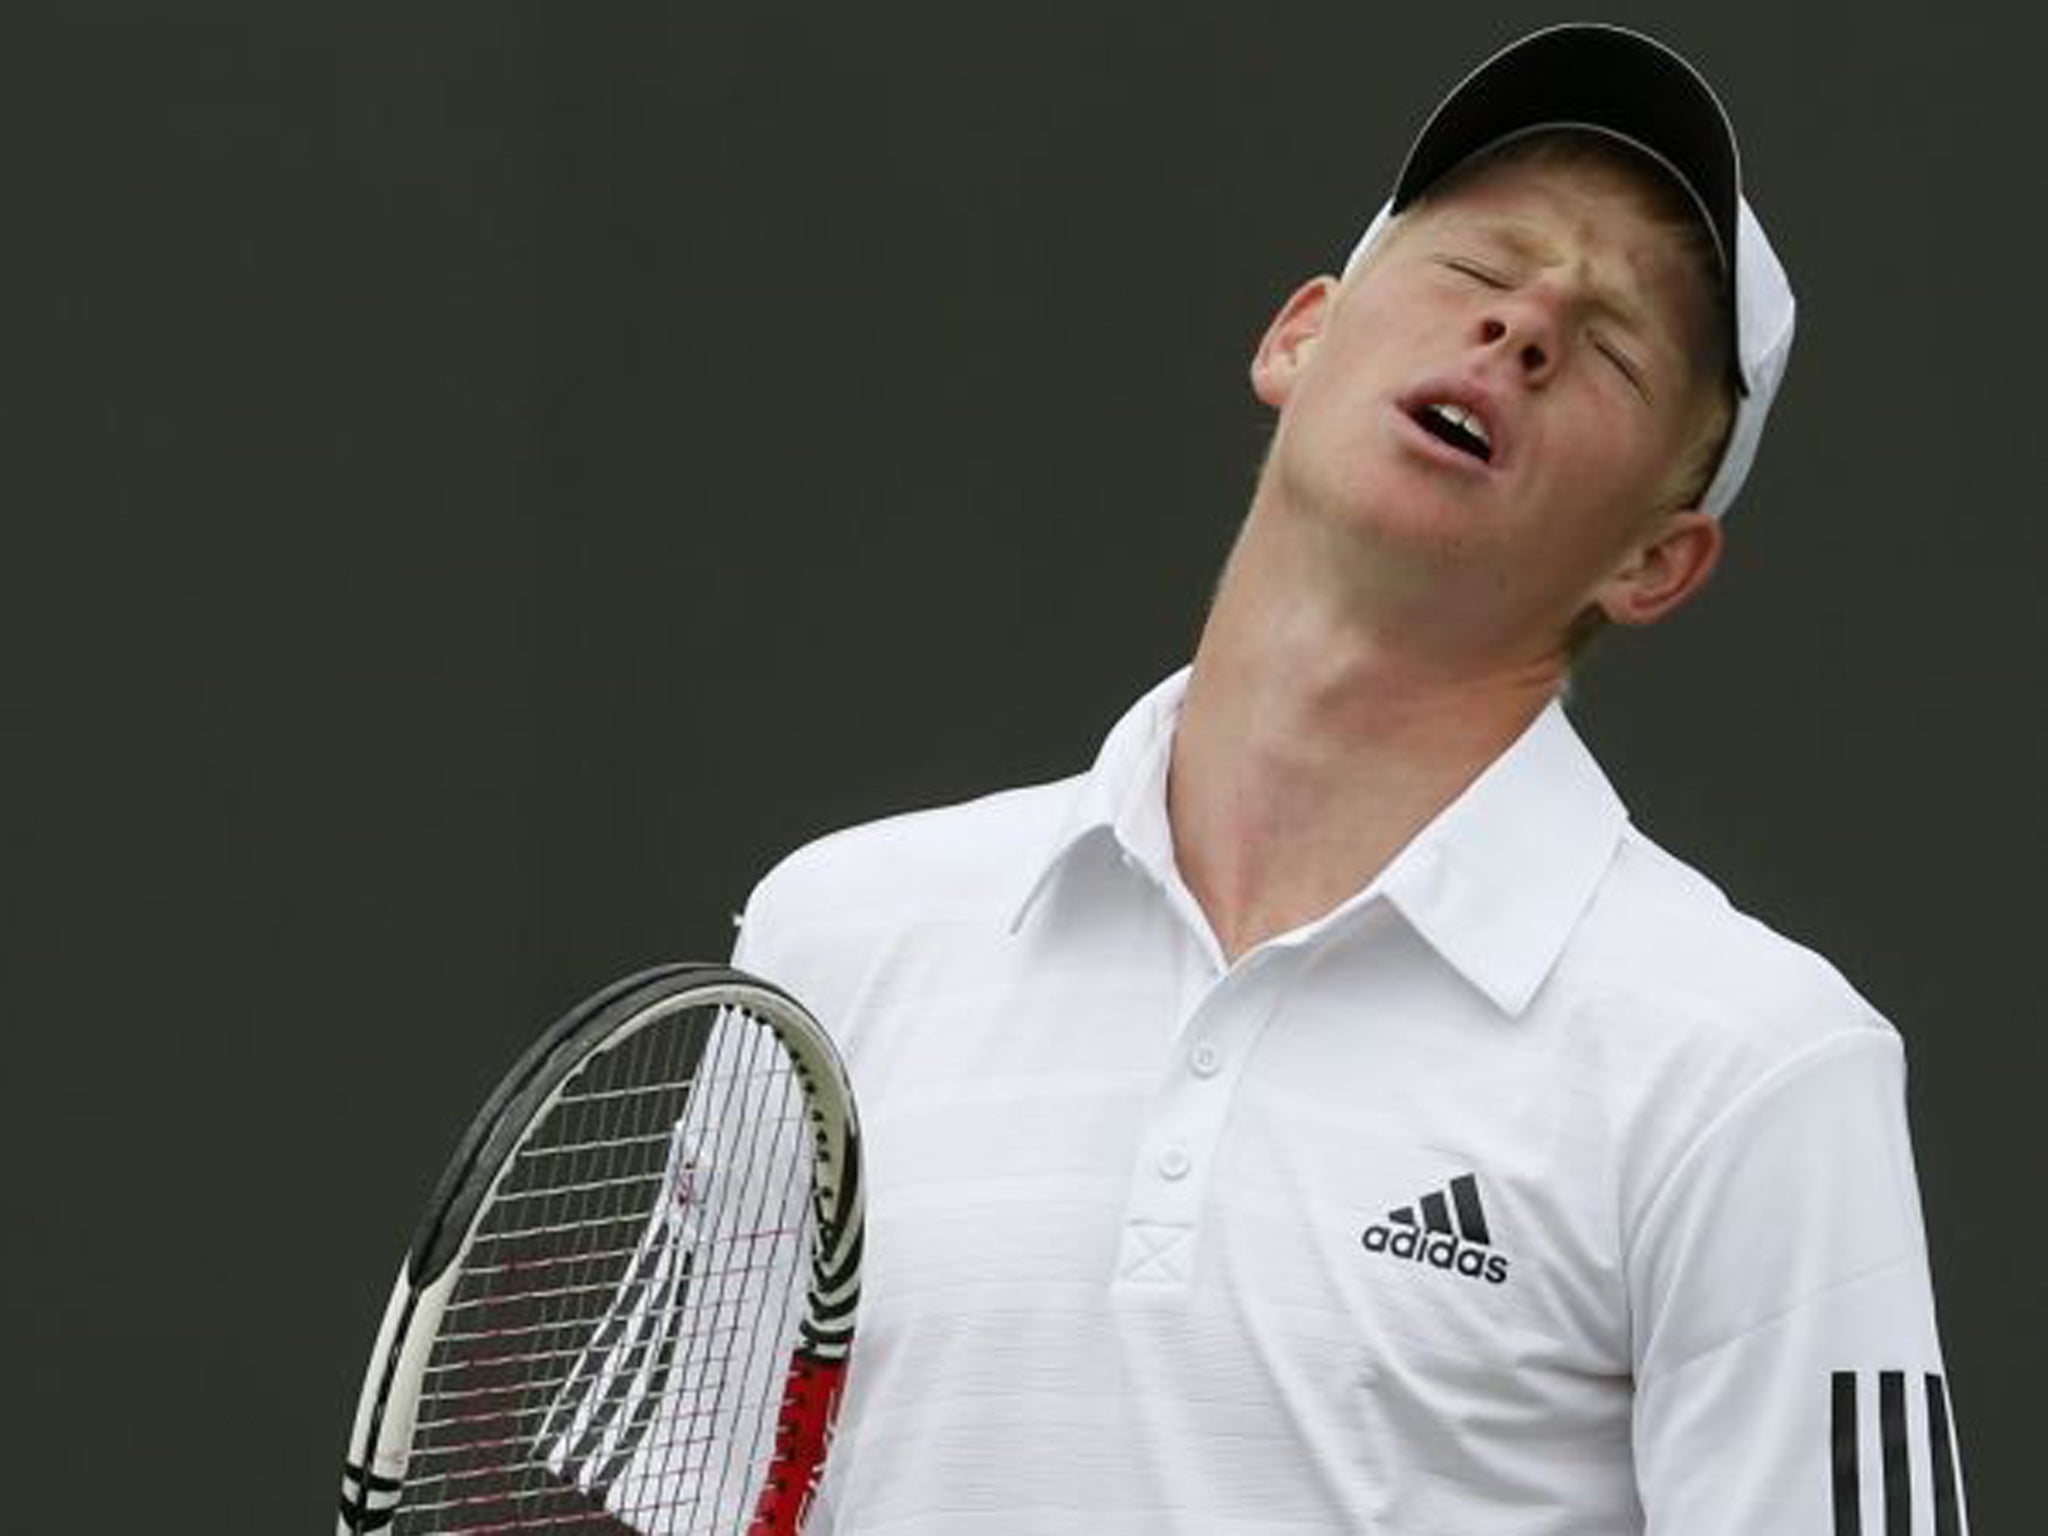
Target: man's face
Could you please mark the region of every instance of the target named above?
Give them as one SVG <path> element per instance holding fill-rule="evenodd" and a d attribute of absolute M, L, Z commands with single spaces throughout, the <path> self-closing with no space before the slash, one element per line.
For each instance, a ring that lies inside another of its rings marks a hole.
<path fill-rule="evenodd" d="M 1332 547 L 1399 624 L 1426 624 L 1462 645 L 1533 655 L 1550 646 L 1588 605 L 1612 607 L 1607 583 L 1693 488 L 1683 482 L 1716 386 L 1694 360 L 1711 354 L 1712 310 L 1705 276 L 1631 171 L 1600 161 L 1537 161 L 1486 168 L 1395 223 L 1343 285 L 1309 284 L 1277 316 L 1252 370 L 1260 395 L 1282 412 L 1265 476 L 1289 515 L 1311 518 L 1333 531 Z"/>

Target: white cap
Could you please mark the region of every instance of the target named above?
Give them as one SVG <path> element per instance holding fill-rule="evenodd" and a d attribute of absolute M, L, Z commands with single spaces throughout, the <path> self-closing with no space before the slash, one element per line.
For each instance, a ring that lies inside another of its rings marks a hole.
<path fill-rule="evenodd" d="M 1736 410 L 1723 454 L 1699 506 L 1719 518 L 1733 500 L 1748 473 L 1789 355 L 1797 310 L 1787 276 L 1741 189 L 1736 139 L 1723 108 L 1703 78 L 1680 55 L 1645 35 L 1612 25 L 1580 23 L 1547 28 L 1513 43 L 1482 64 L 1445 97 L 1415 140 L 1392 194 L 1345 261 L 1347 276 L 1392 220 L 1436 180 L 1481 152 L 1531 133 L 1563 129 L 1598 133 L 1622 142 L 1656 162 L 1690 196 L 1714 241 L 1729 294 L 1730 352 L 1737 373 Z"/>

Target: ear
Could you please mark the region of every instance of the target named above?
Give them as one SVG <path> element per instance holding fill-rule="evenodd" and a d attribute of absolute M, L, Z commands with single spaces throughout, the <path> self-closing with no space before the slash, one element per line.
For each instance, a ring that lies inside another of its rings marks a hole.
<path fill-rule="evenodd" d="M 1656 622 L 1686 602 L 1707 580 L 1718 562 L 1724 537 L 1718 519 L 1693 509 L 1668 512 L 1644 541 L 1631 548 L 1623 562 L 1597 587 L 1592 600 L 1612 623 L 1639 627 Z"/>
<path fill-rule="evenodd" d="M 1261 401 L 1277 409 L 1290 397 L 1294 384 L 1326 327 L 1339 285 L 1337 279 L 1326 275 L 1309 280 L 1294 291 L 1272 318 L 1256 350 L 1249 372 L 1254 391 Z"/>

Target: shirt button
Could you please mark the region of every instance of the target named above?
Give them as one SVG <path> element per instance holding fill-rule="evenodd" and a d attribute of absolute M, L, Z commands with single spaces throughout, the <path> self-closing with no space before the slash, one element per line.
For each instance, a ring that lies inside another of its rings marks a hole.
<path fill-rule="evenodd" d="M 1178 1180 L 1186 1176 L 1191 1167 L 1191 1160 L 1185 1148 L 1177 1144 L 1170 1144 L 1159 1153 L 1157 1164 L 1160 1173 L 1169 1180 Z"/>
<path fill-rule="evenodd" d="M 1196 1044 L 1190 1053 L 1189 1065 L 1195 1075 L 1206 1078 L 1216 1075 L 1222 1065 L 1222 1054 L 1214 1044 L 1206 1040 Z"/>

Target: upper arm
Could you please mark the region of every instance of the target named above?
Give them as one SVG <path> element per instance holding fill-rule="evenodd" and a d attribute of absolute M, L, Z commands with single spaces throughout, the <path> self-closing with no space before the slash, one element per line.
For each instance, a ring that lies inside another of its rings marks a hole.
<path fill-rule="evenodd" d="M 1757 1083 L 1703 1132 L 1658 1191 L 1634 1234 L 1628 1265 L 1637 1391 L 1633 1430 L 1638 1481 L 1651 1536 L 1804 1536 L 1815 1532 L 1890 1531 L 1884 1502 L 1908 1500 L 1915 1536 L 1954 1536 L 1961 1530 L 1953 1443 L 1905 1110 L 1903 1058 L 1889 1028 L 1859 1028 L 1821 1040 Z"/>

